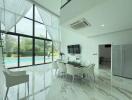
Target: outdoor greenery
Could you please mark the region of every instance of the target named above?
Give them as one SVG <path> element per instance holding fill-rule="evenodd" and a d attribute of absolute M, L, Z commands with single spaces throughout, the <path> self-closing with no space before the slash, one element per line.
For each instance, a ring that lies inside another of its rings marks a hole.
<path fill-rule="evenodd" d="M 5 49 L 6 55 L 7 57 L 11 57 L 13 55 L 17 55 L 18 45 L 17 43 L 18 39 L 17 37 L 10 35 L 5 35 Z M 45 49 L 45 56 L 51 56 L 52 54 L 52 42 L 50 41 L 46 41 L 45 44 L 46 45 L 44 45 L 44 41 L 42 40 L 37 40 L 36 38 L 35 43 L 35 55 L 38 56 L 44 56 L 44 46 L 47 47 Z M 31 56 L 32 54 L 32 38 L 28 38 L 22 37 L 20 39 L 20 56 Z"/>
<path fill-rule="evenodd" d="M 4 49 L 6 50 L 4 50 L 7 56 L 7 57 L 11 57 L 12 54 L 17 54 L 17 48 L 18 50 L 17 46 L 18 48 L 17 43 L 17 38 L 14 37 L 9 35 L 5 34 L 5 39 L 4 37 L 5 44 L 4 48 L 5 47 Z"/>

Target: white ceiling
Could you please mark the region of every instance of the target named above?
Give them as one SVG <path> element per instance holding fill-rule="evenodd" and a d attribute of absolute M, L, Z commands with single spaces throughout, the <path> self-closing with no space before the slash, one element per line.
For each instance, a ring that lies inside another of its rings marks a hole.
<path fill-rule="evenodd" d="M 61 0 L 28 0 L 32 2 L 36 2 L 40 5 L 52 12 L 59 16 L 60 16 L 60 10 L 61 4 Z"/>
<path fill-rule="evenodd" d="M 132 28 L 132 0 L 73 0 L 61 10 L 61 25 L 69 30 L 74 31 L 74 32 L 86 35 L 87 37 L 91 36 L 95 36 L 105 34 L 107 34 L 111 32 L 128 29 Z M 81 18 L 86 18 L 87 20 L 91 25 L 92 26 L 88 27 L 78 30 L 74 30 L 70 28 L 70 24 Z"/>

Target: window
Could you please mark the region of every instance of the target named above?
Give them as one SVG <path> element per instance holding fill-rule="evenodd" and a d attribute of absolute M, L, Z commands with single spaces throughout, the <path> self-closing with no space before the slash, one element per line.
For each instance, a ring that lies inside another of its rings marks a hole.
<path fill-rule="evenodd" d="M 5 30 L 5 26 L 1 23 L 1 30 Z"/>
<path fill-rule="evenodd" d="M 15 32 L 15 27 L 14 27 L 9 30 L 11 32 Z"/>
<path fill-rule="evenodd" d="M 52 62 L 52 42 L 50 41 L 45 41 L 45 61 L 46 63 L 51 62 Z"/>
<path fill-rule="evenodd" d="M 35 6 L 35 20 L 40 22 L 43 23 L 43 22 L 39 13 L 37 8 Z"/>
<path fill-rule="evenodd" d="M 59 51 L 54 47 L 53 48 L 53 57 L 54 59 L 52 60 L 57 61 L 55 60 L 59 59 L 60 55 Z"/>
<path fill-rule="evenodd" d="M 47 33 L 47 39 L 51 39 L 51 38 L 48 32 Z"/>
<path fill-rule="evenodd" d="M 5 34 L 4 37 L 5 41 L 4 52 L 5 60 L 5 64 L 6 68 L 8 68 L 17 67 L 18 65 L 18 37 L 17 36 L 9 35 Z"/>
<path fill-rule="evenodd" d="M 32 53 L 33 55 L 32 50 L 32 38 L 22 37 L 20 37 L 20 56 L 19 54 L 20 58 L 20 66 L 31 65 L 32 65 Z"/>
<path fill-rule="evenodd" d="M 16 26 L 16 33 L 26 34 L 27 35 L 32 35 L 32 31 L 33 33 L 32 29 L 33 30 L 32 28 L 32 23 L 34 23 L 30 20 L 25 18 L 22 18 L 18 23 Z"/>
<path fill-rule="evenodd" d="M 53 52 L 52 54 L 53 49 L 52 45 L 52 41 L 50 36 L 46 30 L 46 29 L 45 25 L 44 25 L 42 20 L 36 7 L 35 10 L 36 11 L 33 11 L 34 9 L 32 8 L 36 6 L 33 6 L 29 11 L 16 25 L 16 26 L 11 29 L 10 29 L 8 33 L 2 33 L 5 35 L 2 35 L 3 39 L 5 39 L 4 53 L 5 59 L 5 64 L 6 68 L 11 68 L 20 67 L 37 64 L 42 64 L 52 62 L 53 56 Z M 3 28 L 5 28 L 3 24 L 1 22 L 0 29 L 1 30 L 6 30 Z M 34 18 L 33 16 L 33 12 L 34 12 L 35 16 Z"/>
<path fill-rule="evenodd" d="M 32 6 L 25 16 L 26 17 L 31 18 L 29 19 L 33 19 L 33 8 Z"/>
<path fill-rule="evenodd" d="M 45 63 L 44 62 L 44 40 L 42 40 L 36 39 L 35 42 L 35 64 Z"/>
<path fill-rule="evenodd" d="M 35 36 L 40 37 L 46 38 L 46 29 L 44 25 L 39 23 L 35 22 Z"/>

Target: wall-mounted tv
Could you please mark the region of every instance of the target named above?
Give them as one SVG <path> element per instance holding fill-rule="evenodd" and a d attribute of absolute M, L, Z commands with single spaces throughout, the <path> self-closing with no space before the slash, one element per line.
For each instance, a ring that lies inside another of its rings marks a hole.
<path fill-rule="evenodd" d="M 68 53 L 71 54 L 80 54 L 81 52 L 80 45 L 78 44 L 76 45 L 68 45 L 67 47 L 68 49 Z"/>

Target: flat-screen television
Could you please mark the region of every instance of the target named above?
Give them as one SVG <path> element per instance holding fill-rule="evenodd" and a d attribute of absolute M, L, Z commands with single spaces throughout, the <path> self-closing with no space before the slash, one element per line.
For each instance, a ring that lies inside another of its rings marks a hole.
<path fill-rule="evenodd" d="M 80 45 L 78 44 L 76 45 L 69 45 L 67 46 L 68 50 L 68 53 L 73 54 L 80 54 L 81 52 Z"/>

